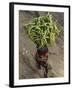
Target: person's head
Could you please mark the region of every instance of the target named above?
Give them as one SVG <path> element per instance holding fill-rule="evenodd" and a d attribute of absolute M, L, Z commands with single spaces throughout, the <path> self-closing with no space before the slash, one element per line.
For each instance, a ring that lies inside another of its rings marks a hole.
<path fill-rule="evenodd" d="M 48 48 L 46 47 L 44 48 L 39 48 L 37 51 L 37 52 L 40 57 L 48 57 Z"/>

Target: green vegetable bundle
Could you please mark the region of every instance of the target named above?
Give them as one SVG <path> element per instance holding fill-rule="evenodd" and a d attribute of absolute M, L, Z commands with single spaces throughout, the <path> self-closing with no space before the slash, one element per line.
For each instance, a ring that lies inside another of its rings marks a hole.
<path fill-rule="evenodd" d="M 48 14 L 50 15 L 45 16 L 41 16 L 37 18 L 34 18 L 31 23 L 24 26 L 25 27 L 30 38 L 39 48 L 42 48 L 50 45 L 50 46 L 54 45 L 55 42 L 57 37 L 58 36 L 60 31 L 57 26 L 57 24 L 53 21 L 52 16 L 53 15 Z"/>

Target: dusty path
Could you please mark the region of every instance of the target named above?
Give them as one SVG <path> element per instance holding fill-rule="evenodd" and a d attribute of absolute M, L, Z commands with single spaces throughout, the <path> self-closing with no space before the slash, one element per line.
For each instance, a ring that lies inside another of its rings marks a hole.
<path fill-rule="evenodd" d="M 30 22 L 33 18 L 34 17 L 36 16 L 33 14 L 35 12 L 30 13 L 30 15 L 28 11 L 28 13 L 24 12 L 20 12 L 20 17 L 19 15 L 20 23 L 19 30 L 20 28 L 19 35 L 19 77 L 20 79 L 37 78 L 42 78 L 43 76 L 43 70 L 39 70 L 36 65 L 36 63 L 34 58 L 35 52 L 36 54 L 36 49 L 35 45 L 29 38 L 26 32 L 23 27 L 23 25 Z M 50 77 L 63 77 L 64 75 L 64 60 L 63 56 L 64 58 L 63 49 L 63 37 L 62 35 L 59 39 L 58 37 L 58 41 L 57 43 L 53 48 L 49 48 L 50 53 L 49 54 L 48 62 L 52 68 L 53 69 L 49 70 L 48 75 Z M 41 15 L 47 14 L 45 13 L 41 13 Z M 32 16 L 31 14 L 32 14 L 34 15 Z"/>

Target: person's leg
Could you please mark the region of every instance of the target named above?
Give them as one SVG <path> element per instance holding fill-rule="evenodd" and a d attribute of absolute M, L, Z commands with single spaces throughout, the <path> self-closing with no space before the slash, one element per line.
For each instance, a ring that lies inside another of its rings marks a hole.
<path fill-rule="evenodd" d="M 47 78 L 48 76 L 48 63 L 45 67 L 44 77 Z"/>
<path fill-rule="evenodd" d="M 43 62 L 42 65 L 44 68 L 44 77 L 47 78 L 48 76 L 47 77 L 48 73 L 48 66 L 47 62 Z"/>

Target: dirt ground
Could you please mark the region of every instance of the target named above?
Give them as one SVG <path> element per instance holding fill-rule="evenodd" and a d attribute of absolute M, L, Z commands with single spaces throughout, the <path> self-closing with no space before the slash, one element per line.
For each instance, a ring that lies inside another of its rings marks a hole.
<path fill-rule="evenodd" d="M 36 62 L 34 58 L 36 52 L 36 48 L 35 44 L 31 41 L 27 34 L 25 28 L 24 30 L 24 25 L 29 23 L 31 22 L 33 18 L 40 16 L 48 15 L 46 14 L 49 12 L 42 12 L 26 11 L 19 11 L 19 79 L 24 79 L 39 78 L 43 78 L 43 69 L 39 70 L 36 65 Z M 49 68 L 53 68 L 51 69 L 49 69 L 48 72 L 48 78 L 51 77 L 63 77 L 64 75 L 64 36 L 62 32 L 57 40 L 56 44 L 52 47 L 49 47 L 49 53 L 48 64 Z M 56 19 L 59 24 L 63 26 L 64 25 L 63 20 L 64 16 L 63 18 L 63 13 L 50 13 L 52 14 L 54 19 Z"/>

